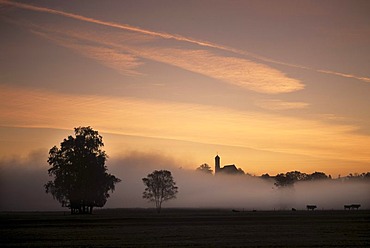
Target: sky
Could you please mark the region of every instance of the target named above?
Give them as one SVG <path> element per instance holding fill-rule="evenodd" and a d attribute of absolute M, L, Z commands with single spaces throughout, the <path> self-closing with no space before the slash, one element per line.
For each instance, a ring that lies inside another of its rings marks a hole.
<path fill-rule="evenodd" d="M 134 153 L 153 154 L 172 159 L 174 168 L 194 169 L 204 162 L 214 166 L 214 157 L 219 154 L 222 165 L 233 164 L 254 176 L 267 173 L 271 175 L 294 170 L 309 173 L 320 171 L 336 176 L 370 171 L 370 2 L 357 0 L 315 1 L 218 1 L 34 1 L 0 1 L 0 165 L 4 167 L 14 161 L 24 167 L 45 168 L 49 149 L 73 133 L 73 127 L 90 126 L 102 135 L 110 162 Z M 42 164 L 24 163 L 37 154 Z"/>

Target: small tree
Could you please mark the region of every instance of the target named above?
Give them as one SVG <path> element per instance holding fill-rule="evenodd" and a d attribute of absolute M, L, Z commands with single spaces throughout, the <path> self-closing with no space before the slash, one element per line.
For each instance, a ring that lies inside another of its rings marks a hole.
<path fill-rule="evenodd" d="M 175 183 L 172 176 L 170 171 L 164 170 L 155 170 L 154 172 L 147 175 L 147 177 L 142 179 L 144 184 L 146 187 L 143 193 L 143 198 L 153 202 L 155 202 L 157 212 L 159 213 L 161 210 L 162 203 L 165 201 L 176 198 L 176 194 L 178 193 L 178 188 Z"/>
<path fill-rule="evenodd" d="M 206 163 L 205 163 L 201 165 L 195 170 L 197 171 L 208 174 L 212 174 L 213 172 L 213 171 L 210 166 Z"/>
<path fill-rule="evenodd" d="M 51 193 L 55 199 L 59 201 L 63 207 L 69 207 L 72 214 L 79 213 L 92 213 L 93 207 L 100 207 L 104 206 L 109 196 L 109 191 L 113 192 L 116 183 L 121 180 L 108 173 L 105 164 L 107 157 L 106 153 L 100 148 L 104 146 L 102 141 L 102 137 L 90 127 L 79 127 L 74 129 L 76 137 L 69 136 L 61 143 L 60 148 L 54 147 L 50 149 L 49 154 L 48 163 L 52 166 L 48 171 L 49 175 L 54 177 L 54 180 L 45 184 L 46 193 Z"/>

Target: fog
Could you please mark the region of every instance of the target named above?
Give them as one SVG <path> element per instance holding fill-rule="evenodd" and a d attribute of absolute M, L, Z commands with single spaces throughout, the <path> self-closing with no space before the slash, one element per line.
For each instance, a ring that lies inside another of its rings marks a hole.
<path fill-rule="evenodd" d="M 370 209 L 370 182 L 365 182 L 330 180 L 311 182 L 300 182 L 289 188 L 280 189 L 274 186 L 274 180 L 266 180 L 255 177 L 245 176 L 235 176 L 209 175 L 195 171 L 198 165 L 194 165 L 194 170 L 185 169 L 183 167 L 188 168 L 188 164 L 160 154 L 133 152 L 119 158 L 110 158 L 107 163 L 108 171 L 122 180 L 117 186 L 104 208 L 148 208 L 154 206 L 142 198 L 142 193 L 144 189 L 142 178 L 156 169 L 167 169 L 171 171 L 179 189 L 177 199 L 165 202 L 163 207 L 217 208 L 225 208 L 243 210 L 290 210 L 291 208 L 304 209 L 307 204 L 317 205 L 318 209 L 343 209 L 344 204 L 360 203 L 362 209 Z M 51 195 L 45 193 L 43 186 L 50 178 L 47 174 L 48 164 L 46 163 L 47 155 L 43 152 L 37 152 L 24 159 L 17 158 L 0 161 L 0 211 L 26 211 L 63 210 L 58 202 L 54 200 Z"/>

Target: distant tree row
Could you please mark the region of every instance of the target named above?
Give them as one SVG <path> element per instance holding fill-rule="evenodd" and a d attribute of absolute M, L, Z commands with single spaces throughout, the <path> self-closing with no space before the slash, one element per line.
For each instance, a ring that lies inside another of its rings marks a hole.
<path fill-rule="evenodd" d="M 275 176 L 275 185 L 279 187 L 290 186 L 299 181 L 313 181 L 331 179 L 331 175 L 327 176 L 325 173 L 321 172 L 315 172 L 311 174 L 302 173 L 298 171 L 292 171 L 285 173 L 281 173 Z"/>
<path fill-rule="evenodd" d="M 311 174 L 302 173 L 298 171 L 292 171 L 290 172 L 277 174 L 276 176 L 272 177 L 267 174 L 262 175 L 261 178 L 266 179 L 274 179 L 275 181 L 275 185 L 279 187 L 292 186 L 297 182 L 302 181 L 309 181 L 328 180 L 332 179 L 331 175 L 326 175 L 325 173 L 321 172 L 315 172 Z M 359 173 L 351 174 L 347 175 L 349 176 L 344 177 L 340 177 L 335 180 L 348 181 L 361 181 L 366 180 L 370 181 L 370 172 L 365 173 L 357 174 Z"/>
<path fill-rule="evenodd" d="M 340 179 L 347 180 L 370 180 L 370 172 L 366 172 L 368 173 L 353 173 L 355 174 L 350 173 L 350 174 L 343 178 Z"/>
<path fill-rule="evenodd" d="M 284 173 L 280 173 L 275 176 L 271 176 L 267 173 L 260 176 L 263 179 L 275 180 L 274 184 L 278 187 L 293 186 L 296 182 L 303 181 L 314 181 L 332 179 L 331 175 L 327 175 L 323 172 L 315 172 L 311 174 L 303 173 L 299 171 L 292 171 Z M 370 180 L 370 172 L 366 172 L 368 173 L 363 173 L 359 174 L 359 173 L 350 174 L 345 177 L 339 177 L 339 179 L 344 181 L 349 180 Z M 196 171 L 211 175 L 212 175 L 213 171 L 208 164 L 205 163 L 196 168 Z M 244 174 L 248 176 L 253 176 L 247 172 L 246 174 L 242 171 L 239 175 Z"/>

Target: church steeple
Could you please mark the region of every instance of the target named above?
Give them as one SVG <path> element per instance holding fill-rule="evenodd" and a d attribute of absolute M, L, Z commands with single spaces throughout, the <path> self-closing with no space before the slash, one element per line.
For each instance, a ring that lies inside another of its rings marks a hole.
<path fill-rule="evenodd" d="M 220 156 L 219 158 L 218 153 L 215 158 L 215 174 L 219 172 L 220 170 Z"/>

